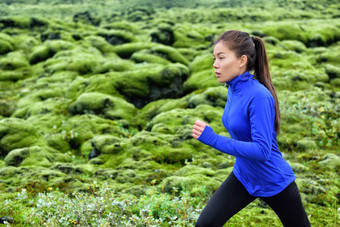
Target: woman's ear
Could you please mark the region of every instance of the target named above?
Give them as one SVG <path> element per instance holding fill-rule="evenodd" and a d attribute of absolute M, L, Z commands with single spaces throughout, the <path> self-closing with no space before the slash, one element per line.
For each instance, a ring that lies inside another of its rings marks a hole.
<path fill-rule="evenodd" d="M 247 62 L 248 59 L 246 55 L 242 55 L 240 59 L 240 63 L 239 68 L 241 68 L 245 66 L 246 66 Z"/>

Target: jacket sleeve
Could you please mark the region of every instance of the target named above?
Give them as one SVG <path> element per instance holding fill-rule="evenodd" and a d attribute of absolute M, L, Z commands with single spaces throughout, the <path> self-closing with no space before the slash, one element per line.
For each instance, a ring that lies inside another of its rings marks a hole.
<path fill-rule="evenodd" d="M 235 156 L 263 162 L 269 159 L 271 153 L 272 143 L 272 138 L 274 130 L 275 111 L 274 104 L 274 100 L 270 97 L 265 97 L 261 98 L 254 98 L 251 102 L 249 107 L 249 111 L 251 131 L 251 140 L 253 141 L 247 142 L 241 141 L 215 134 L 210 126 L 206 126 L 198 140 L 222 152 Z"/>

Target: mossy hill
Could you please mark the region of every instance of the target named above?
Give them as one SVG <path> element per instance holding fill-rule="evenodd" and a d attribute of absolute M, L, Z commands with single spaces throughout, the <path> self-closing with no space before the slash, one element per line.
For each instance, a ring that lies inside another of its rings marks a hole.
<path fill-rule="evenodd" d="M 226 178 L 232 169 L 235 159 L 231 156 L 208 147 L 192 138 L 191 129 L 196 119 L 205 120 L 219 135 L 230 136 L 220 121 L 227 98 L 228 88 L 217 82 L 212 65 L 213 41 L 226 30 L 238 29 L 263 38 L 266 43 L 273 83 L 277 91 L 282 115 L 281 132 L 277 139 L 280 151 L 293 167 L 306 209 L 313 224 L 321 223 L 320 227 L 339 216 L 340 162 L 339 152 L 340 74 L 340 22 L 338 1 L 281 1 L 251 0 L 243 1 L 223 0 L 169 1 L 114 1 L 66 0 L 62 1 L 32 0 L 2 0 L 0 4 L 0 192 L 1 202 L 16 195 L 23 188 L 33 191 L 59 190 L 66 193 L 73 191 L 87 192 L 93 180 L 101 184 L 108 183 L 117 193 L 143 195 L 148 188 L 155 187 L 161 193 L 176 193 L 184 188 L 194 197 L 200 187 L 205 186 L 208 193 L 214 192 Z"/>

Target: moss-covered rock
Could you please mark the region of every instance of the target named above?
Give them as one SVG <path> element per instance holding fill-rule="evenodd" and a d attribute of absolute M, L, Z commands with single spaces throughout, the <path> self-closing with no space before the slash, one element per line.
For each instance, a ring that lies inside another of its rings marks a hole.
<path fill-rule="evenodd" d="M 94 173 L 91 172 L 95 170 L 94 169 L 93 166 L 87 164 L 85 165 L 76 165 L 69 163 L 57 163 L 50 168 L 53 170 L 57 170 L 61 172 L 69 175 L 78 174 L 83 174 L 89 176 L 90 176 Z"/>
<path fill-rule="evenodd" d="M 215 87 L 220 86 L 222 85 L 217 81 L 215 73 L 213 68 L 210 69 L 194 73 L 192 73 L 188 79 L 189 80 L 186 80 L 183 86 L 186 93 L 189 93 L 195 90 L 203 89 L 211 87 Z"/>
<path fill-rule="evenodd" d="M 186 165 L 177 171 L 172 175 L 177 176 L 189 176 L 198 174 L 200 175 L 204 175 L 210 177 L 214 176 L 215 175 L 215 171 L 212 170 L 207 168 L 203 168 L 198 166 L 192 165 Z"/>
<path fill-rule="evenodd" d="M 43 142 L 42 137 L 34 127 L 25 121 L 21 119 L 13 118 L 6 118 L 0 121 L 0 136 L 1 140 L 0 145 L 0 155 L 4 157 L 12 150 L 19 148 L 28 147 L 35 145 L 42 144 Z"/>
<path fill-rule="evenodd" d="M 312 150 L 316 149 L 317 147 L 316 143 L 315 142 L 315 141 L 310 138 L 304 138 L 304 139 L 297 141 L 297 146 L 296 148 L 301 151 Z"/>
<path fill-rule="evenodd" d="M 9 42 L 5 40 L 0 39 L 0 54 L 5 54 L 9 52 L 13 51 L 13 45 Z"/>
<path fill-rule="evenodd" d="M 129 58 L 132 60 L 136 62 L 137 63 L 142 63 L 146 62 L 149 63 L 162 64 L 166 65 L 171 63 L 172 62 L 162 57 L 152 54 L 149 53 L 149 51 L 142 50 L 137 52 L 136 52 Z"/>
<path fill-rule="evenodd" d="M 174 48 L 167 46 L 158 45 L 150 48 L 149 52 L 154 55 L 162 57 L 174 63 L 179 62 L 177 63 L 181 63 L 185 65 L 188 65 L 188 63 L 187 59 Z"/>
<path fill-rule="evenodd" d="M 130 58 L 134 52 L 136 52 L 143 49 L 147 49 L 152 47 L 155 45 L 152 43 L 141 42 L 138 42 L 134 43 L 128 43 L 120 45 L 114 47 L 114 52 L 118 54 L 121 58 Z"/>
<path fill-rule="evenodd" d="M 49 167 L 51 164 L 52 159 L 52 155 L 37 146 L 32 146 L 34 147 L 27 147 L 11 150 L 5 158 L 4 160 L 7 166 L 42 166 Z"/>
<path fill-rule="evenodd" d="M 170 46 L 174 43 L 175 39 L 173 28 L 171 25 L 167 24 L 160 24 L 155 30 L 150 33 L 152 43 L 153 42 L 155 42 Z"/>
<path fill-rule="evenodd" d="M 323 156 L 321 160 L 319 161 L 319 165 L 327 169 L 334 170 L 335 172 L 339 172 L 340 166 L 340 157 L 338 155 L 330 153 Z"/>
<path fill-rule="evenodd" d="M 86 12 L 82 12 L 76 13 L 73 17 L 73 21 L 77 23 L 82 22 L 80 23 L 91 24 L 97 26 L 100 24 L 100 20 L 101 19 L 92 17 L 89 11 L 84 11 Z"/>
<path fill-rule="evenodd" d="M 199 188 L 203 187 L 207 190 L 205 191 L 212 193 L 217 190 L 221 183 L 213 178 L 200 174 L 193 174 L 195 175 L 187 176 L 171 176 L 164 179 L 159 186 L 160 188 L 161 186 L 163 191 L 164 189 L 164 192 L 172 194 L 172 193 L 176 193 L 183 190 L 184 188 L 190 192 L 194 192 Z M 204 184 L 201 183 L 204 182 Z"/>
<path fill-rule="evenodd" d="M 93 147 L 93 149 L 91 152 L 91 158 L 93 158 L 101 154 L 114 154 L 121 151 L 122 149 L 122 143 L 126 142 L 121 138 L 109 135 L 99 135 L 101 136 L 96 136 L 92 139 L 91 143 Z"/>
<path fill-rule="evenodd" d="M 108 118 L 113 120 L 116 119 L 121 119 L 132 120 L 132 119 L 136 113 L 136 110 L 134 106 L 123 99 L 99 93 L 91 92 L 93 93 L 84 93 L 78 97 L 76 101 L 70 104 L 69 109 L 71 114 L 75 115 L 76 114 L 94 114 Z"/>
<path fill-rule="evenodd" d="M 16 51 L 18 52 L 12 52 L 7 54 L 6 56 L 7 57 L 0 60 L 0 66 L 2 69 L 3 70 L 14 70 L 27 67 L 29 66 L 28 62 L 24 55 L 20 52 Z"/>
<path fill-rule="evenodd" d="M 197 56 L 190 64 L 190 69 L 192 73 L 200 72 L 206 70 L 214 68 L 212 66 L 214 62 L 213 61 L 213 56 L 210 52 L 209 54 L 205 54 Z"/>
<path fill-rule="evenodd" d="M 308 49 L 306 47 L 302 42 L 294 40 L 285 40 L 281 41 L 280 45 L 282 45 L 285 49 L 294 51 L 300 53 L 304 52 Z"/>
<path fill-rule="evenodd" d="M 71 150 L 71 148 L 69 144 L 66 140 L 65 136 L 64 136 L 61 134 L 47 134 L 43 136 L 48 145 L 56 150 L 61 152 L 63 153 L 67 152 Z M 55 128 L 57 127 L 55 124 Z"/>
<path fill-rule="evenodd" d="M 82 115 L 76 115 L 69 118 L 60 125 L 58 125 L 56 131 L 64 136 L 66 140 L 70 145 L 72 149 L 79 149 L 82 144 L 86 141 L 90 140 L 96 135 L 106 134 L 117 135 L 121 135 L 121 131 L 118 126 L 118 122 L 107 119 L 102 118 L 95 115 L 84 114 Z"/>
<path fill-rule="evenodd" d="M 92 53 L 83 49 L 79 48 L 74 48 L 76 49 L 70 50 L 60 51 L 55 54 L 53 58 L 49 59 L 44 63 L 45 71 L 52 73 L 60 71 L 73 71 L 77 72 L 82 75 L 94 72 L 98 66 L 98 65 L 102 63 L 103 59 L 98 57 L 100 53 Z M 93 48 L 95 50 L 97 51 L 97 49 Z"/>
<path fill-rule="evenodd" d="M 97 33 L 99 34 L 97 35 L 104 37 L 106 41 L 112 45 L 119 45 L 127 43 L 136 42 L 138 41 L 136 37 L 131 33 L 127 31 L 119 30 L 109 30 L 111 31 Z"/>
<path fill-rule="evenodd" d="M 188 73 L 188 68 L 181 64 L 177 63 L 175 64 L 170 64 L 165 66 L 157 65 L 147 65 L 133 71 L 128 71 L 121 74 L 122 75 L 112 74 L 116 76 L 115 77 L 114 87 L 118 90 L 120 94 L 124 95 L 129 102 L 134 104 L 136 107 L 140 108 L 142 107 L 151 101 L 167 98 L 180 98 L 183 94 L 183 81 L 187 79 Z"/>
<path fill-rule="evenodd" d="M 55 52 L 48 46 L 43 45 L 41 46 L 37 46 L 30 55 L 29 58 L 30 65 L 31 64 L 35 64 L 46 60 L 54 56 Z"/>
<path fill-rule="evenodd" d="M 6 17 L 1 19 L 0 22 L 0 28 L 4 29 L 5 28 L 22 28 L 20 29 L 29 28 L 30 26 L 30 19 L 29 17 L 21 16 L 14 16 L 10 17 Z"/>
<path fill-rule="evenodd" d="M 222 86 L 218 86 L 220 87 L 215 87 L 209 88 L 203 92 L 203 93 L 191 96 L 188 101 L 188 107 L 190 108 L 194 108 L 199 105 L 201 104 L 205 104 L 217 107 L 224 107 L 226 103 L 227 99 L 227 89 Z"/>
<path fill-rule="evenodd" d="M 191 161 L 193 151 L 189 147 L 177 148 L 172 148 L 164 146 L 165 147 L 161 147 L 155 152 L 154 153 L 153 160 L 154 160 L 159 163 L 177 164 L 181 164 L 184 165 L 186 161 Z"/>
<path fill-rule="evenodd" d="M 300 163 L 290 163 L 290 165 L 295 173 L 303 173 L 309 170 L 309 168 L 304 165 Z"/>
<path fill-rule="evenodd" d="M 330 64 L 326 64 L 328 65 L 325 65 L 325 70 L 327 74 L 331 80 L 333 79 L 340 78 L 340 67 L 335 66 Z"/>

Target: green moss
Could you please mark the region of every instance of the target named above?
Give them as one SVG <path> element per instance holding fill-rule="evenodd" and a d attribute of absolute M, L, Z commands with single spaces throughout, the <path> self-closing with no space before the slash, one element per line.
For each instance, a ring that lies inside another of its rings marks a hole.
<path fill-rule="evenodd" d="M 0 175 L 3 180 L 9 180 L 13 179 L 14 181 L 15 176 L 19 176 L 21 174 L 22 170 L 19 168 L 12 166 L 8 166 L 0 168 Z"/>
<path fill-rule="evenodd" d="M 159 64 L 164 64 L 164 65 L 172 63 L 170 61 L 159 56 L 147 53 L 149 52 L 147 51 L 142 51 L 144 50 L 136 52 L 129 58 L 132 60 L 136 62 L 137 63 L 141 63 L 145 62 Z"/>
<path fill-rule="evenodd" d="M 175 30 L 174 31 L 174 37 L 175 41 L 173 44 L 174 47 L 179 48 L 189 48 L 200 49 L 204 49 L 210 44 L 209 40 L 206 40 L 205 37 L 204 33 L 207 31 L 204 31 L 209 29 L 205 28 L 201 28 L 203 27 L 198 28 L 191 25 L 193 24 L 187 23 L 189 24 L 181 24 L 177 25 Z"/>
<path fill-rule="evenodd" d="M 53 56 L 55 53 L 50 47 L 46 46 L 42 45 L 44 46 L 37 46 L 30 55 L 29 60 L 30 64 L 35 64 L 40 62 L 43 61 L 47 60 L 49 58 L 53 57 Z"/>
<path fill-rule="evenodd" d="M 158 45 L 150 48 L 149 52 L 152 54 L 158 55 L 170 61 L 175 63 L 177 62 L 181 63 L 185 65 L 188 65 L 188 60 L 174 48 L 167 46 Z"/>
<path fill-rule="evenodd" d="M 337 88 L 340 87 L 340 78 L 336 78 L 332 80 L 331 80 L 330 84 L 335 87 Z"/>
<path fill-rule="evenodd" d="M 204 175 L 198 174 L 194 174 L 196 175 L 188 176 L 172 176 L 165 178 L 159 186 L 160 187 L 164 190 L 164 192 L 172 194 L 183 190 L 184 188 L 190 192 L 195 192 L 198 188 L 202 187 L 202 182 L 204 182 L 204 188 L 205 186 L 207 192 L 214 192 L 220 186 L 220 182 Z"/>
<path fill-rule="evenodd" d="M 111 119 L 121 119 L 132 120 L 132 119 L 136 113 L 135 107 L 131 104 L 120 98 L 99 93 L 91 92 L 93 93 L 84 93 L 78 97 L 76 101 L 70 104 L 69 109 L 71 114 L 75 115 L 76 114 L 97 114 L 105 117 Z"/>
<path fill-rule="evenodd" d="M 279 23 L 267 23 L 261 28 L 263 32 L 267 35 L 276 37 L 280 40 L 296 40 L 300 41 L 309 47 L 323 46 L 327 46 L 339 40 L 340 35 L 340 31 L 334 22 L 325 21 L 324 23 L 319 23 L 315 21 L 311 21 L 306 24 L 294 23 L 283 21 Z"/>
<path fill-rule="evenodd" d="M 184 165 L 186 161 L 191 160 L 193 151 L 189 147 L 181 148 L 172 148 L 172 149 L 168 147 L 161 147 L 155 152 L 154 153 L 153 160 L 154 160 L 159 163 L 177 164 L 181 164 Z"/>
<path fill-rule="evenodd" d="M 282 22 L 278 24 L 272 24 L 272 26 L 267 26 L 262 28 L 262 31 L 267 35 L 275 37 L 280 40 L 299 40 L 303 42 L 303 43 L 307 43 L 308 38 L 306 34 L 301 31 L 301 29 L 298 24 L 295 24 L 286 22 Z"/>
<path fill-rule="evenodd" d="M 32 125 L 21 119 L 13 118 L 6 118 L 0 121 L 0 136 L 1 140 L 0 145 L 1 156 L 5 156 L 12 150 L 19 148 L 28 147 L 42 143 L 40 134 L 37 131 Z"/>
<path fill-rule="evenodd" d="M 62 134 L 66 139 L 70 145 L 72 149 L 79 149 L 82 144 L 97 135 L 103 134 L 120 135 L 120 131 L 118 127 L 118 122 L 107 119 L 104 119 L 95 115 L 84 114 L 82 115 L 76 115 L 69 118 L 65 121 L 59 126 L 57 126 L 56 132 Z"/>
<path fill-rule="evenodd" d="M 330 153 L 325 155 L 324 155 L 320 161 L 319 160 L 319 165 L 327 169 L 334 170 L 335 172 L 339 172 L 340 168 L 340 158 L 335 154 Z"/>
<path fill-rule="evenodd" d="M 197 56 L 201 55 L 201 51 L 197 50 L 193 48 L 176 48 L 179 52 L 181 54 L 190 62 L 192 62 L 195 58 Z"/>
<path fill-rule="evenodd" d="M 98 57 L 100 53 L 92 53 L 81 48 L 76 48 L 71 50 L 60 51 L 54 55 L 54 57 L 45 61 L 44 66 L 46 69 L 46 71 L 52 73 L 60 71 L 73 71 L 77 72 L 82 75 L 94 72 L 98 65 L 103 63 L 103 59 Z"/>
<path fill-rule="evenodd" d="M 338 45 L 333 45 L 323 49 L 321 49 L 321 51 L 315 53 L 316 59 L 318 63 L 324 63 L 324 62 L 335 65 L 339 65 L 340 63 L 340 53 L 339 55 L 340 50 L 340 46 Z"/>
<path fill-rule="evenodd" d="M 92 46 L 96 48 L 102 52 L 103 53 L 109 53 L 113 52 L 113 46 L 108 43 L 105 39 L 104 37 L 94 36 L 96 35 L 91 35 L 84 38 L 84 46 L 87 45 Z"/>
<path fill-rule="evenodd" d="M 143 30 L 137 24 L 128 22 L 129 21 L 119 20 L 121 21 L 117 21 L 111 22 L 107 24 L 103 25 L 104 28 L 110 30 L 110 29 L 121 30 L 125 30 L 130 32 L 134 34 L 139 34 L 143 33 Z"/>
<path fill-rule="evenodd" d="M 127 100 L 131 103 L 133 103 L 136 107 L 140 108 L 152 101 L 164 98 L 175 98 L 179 97 L 183 94 L 182 81 L 185 80 L 188 74 L 188 68 L 181 64 L 177 63 L 175 64 L 171 64 L 164 66 L 153 64 L 149 64 L 143 65 L 139 67 L 132 71 L 128 71 L 121 74 L 111 73 L 108 76 L 114 77 L 114 87 L 118 90 L 120 94 L 124 95 Z"/>
<path fill-rule="evenodd" d="M 302 42 L 294 40 L 285 40 L 281 41 L 280 45 L 282 45 L 285 49 L 294 51 L 300 53 L 304 52 L 308 49 L 306 47 Z"/>
<path fill-rule="evenodd" d="M 340 78 L 340 67 L 335 66 L 330 64 L 326 64 L 325 66 L 325 70 L 327 74 L 331 80 L 336 78 Z"/>
<path fill-rule="evenodd" d="M 224 182 L 232 171 L 233 170 L 233 166 L 229 167 L 222 169 L 217 170 L 214 175 L 214 178 L 220 181 L 220 182 Z"/>
<path fill-rule="evenodd" d="M 30 34 L 24 34 L 26 33 L 15 36 L 14 37 L 12 42 L 15 47 L 15 49 L 21 50 L 26 54 L 24 55 L 29 56 L 34 48 L 35 47 L 41 44 L 40 40 L 36 37 L 31 36 Z"/>
<path fill-rule="evenodd" d="M 49 146 L 60 152 L 64 152 L 63 153 L 71 150 L 71 148 L 69 144 L 66 140 L 65 136 L 64 136 L 61 134 L 47 134 L 43 136 Z M 57 127 L 55 124 L 55 128 Z"/>
<path fill-rule="evenodd" d="M 152 42 L 155 42 L 171 46 L 174 42 L 174 34 L 173 27 L 166 23 L 160 23 L 162 24 L 158 24 L 157 29 L 152 30 L 150 34 Z"/>
<path fill-rule="evenodd" d="M 190 108 L 194 108 L 199 105 L 201 104 L 205 104 L 210 105 L 217 107 L 224 107 L 226 103 L 227 99 L 227 88 L 223 87 L 224 86 L 221 86 L 217 87 L 213 87 L 209 88 L 202 93 L 201 94 L 193 95 L 189 98 L 188 103 L 188 107 Z"/>
<path fill-rule="evenodd" d="M 1 40 L 0 38 L 0 54 L 5 54 L 9 52 L 13 51 L 13 45 L 9 42 L 5 40 Z"/>
<path fill-rule="evenodd" d="M 47 152 L 43 151 L 39 146 L 35 146 L 31 147 L 27 147 L 11 150 L 5 158 L 4 160 L 7 166 L 42 166 L 49 167 L 51 164 L 49 160 L 51 160 L 52 156 L 52 155 Z"/>
<path fill-rule="evenodd" d="M 123 60 L 120 58 L 116 56 L 106 56 L 106 57 L 102 65 L 97 65 L 99 66 L 95 69 L 94 73 L 104 73 L 116 71 L 117 72 L 130 71 L 135 69 L 136 68 L 134 62 L 130 60 Z"/>
<path fill-rule="evenodd" d="M 12 16 L 10 17 L 6 17 L 2 19 L 0 23 L 0 27 L 5 28 L 7 24 L 8 28 L 9 27 L 25 29 L 25 28 L 29 28 L 30 24 L 30 18 L 25 16 Z"/>
<path fill-rule="evenodd" d="M 86 91 L 86 88 L 89 84 L 89 79 L 84 78 L 81 76 L 77 76 L 69 85 L 65 95 L 66 98 L 72 99 L 77 97 Z M 60 72 L 61 75 L 64 72 Z"/>
<path fill-rule="evenodd" d="M 214 69 L 207 69 L 209 70 L 199 71 L 201 72 L 192 73 L 190 76 L 185 82 L 183 86 L 186 93 L 189 93 L 195 90 L 197 90 L 212 87 L 220 86 L 222 85 L 218 82 L 214 72 Z"/>
<path fill-rule="evenodd" d="M 25 68 L 29 66 L 28 62 L 25 57 L 21 52 L 11 52 L 6 55 L 6 57 L 0 60 L 0 67 L 4 70 L 14 70 L 22 68 Z"/>
<path fill-rule="evenodd" d="M 189 130 L 191 130 L 195 120 L 200 119 L 205 121 L 209 123 L 214 129 L 216 133 L 218 133 L 225 130 L 221 124 L 220 125 L 220 120 L 222 116 L 223 110 L 216 110 L 212 107 L 207 105 L 200 105 L 193 109 L 175 109 L 168 111 L 163 112 L 154 117 L 148 124 L 146 127 L 147 130 L 151 130 L 153 132 L 160 132 L 168 134 L 176 134 L 181 133 L 181 136 L 184 136 L 184 138 L 187 138 L 187 134 Z"/>
<path fill-rule="evenodd" d="M 276 38 L 272 36 L 266 36 L 261 38 L 265 41 L 266 44 L 276 45 L 281 41 Z M 265 46 L 268 48 L 268 45 Z"/>
<path fill-rule="evenodd" d="M 200 72 L 206 70 L 212 69 L 213 68 L 212 66 L 214 62 L 213 61 L 213 55 L 211 54 L 204 54 L 196 57 L 190 64 L 190 69 L 192 73 Z"/>
<path fill-rule="evenodd" d="M 305 172 L 309 170 L 309 168 L 304 165 L 300 163 L 290 163 L 290 165 L 292 168 L 295 174 L 296 173 L 301 173 Z"/>
<path fill-rule="evenodd" d="M 63 98 L 63 92 L 57 89 L 61 88 L 58 88 L 54 90 L 50 89 L 37 90 L 37 91 L 30 94 L 21 99 L 17 104 L 16 109 L 12 115 L 14 117 L 23 118 L 27 118 L 31 116 L 37 115 L 41 115 L 50 113 L 61 114 L 67 114 L 67 106 L 66 106 L 69 101 Z"/>
<path fill-rule="evenodd" d="M 87 176 L 91 176 L 95 170 L 95 169 L 92 165 L 86 164 L 77 164 L 77 165 L 69 163 L 57 163 L 50 168 L 53 170 L 57 170 L 63 173 L 70 175 L 82 174 L 86 174 Z"/>
<path fill-rule="evenodd" d="M 91 142 L 93 145 L 93 146 L 99 154 L 115 154 L 121 151 L 122 147 L 122 145 L 120 144 L 124 143 L 124 139 L 109 135 L 101 135 L 93 137 L 93 138 Z"/>
<path fill-rule="evenodd" d="M 156 44 L 151 43 L 139 42 L 135 43 L 128 43 L 120 45 L 114 47 L 114 52 L 118 54 L 121 58 L 130 58 L 134 52 L 136 52 L 143 49 L 148 49 L 154 46 Z"/>
<path fill-rule="evenodd" d="M 76 47 L 75 44 L 74 44 L 71 42 L 63 40 L 47 40 L 45 43 L 52 51 L 56 53 L 60 51 L 66 50 L 70 50 Z"/>
<path fill-rule="evenodd" d="M 104 37 L 107 42 L 113 45 L 120 45 L 125 43 L 138 42 L 138 40 L 134 34 L 127 31 L 121 30 L 112 30 L 104 32 L 99 32 L 98 35 Z"/>
<path fill-rule="evenodd" d="M 17 81 L 23 79 L 25 77 L 25 73 L 22 72 L 22 71 L 16 70 L 18 71 L 2 71 L 0 75 L 0 81 Z"/>
<path fill-rule="evenodd" d="M 214 175 L 215 175 L 215 171 L 212 170 L 207 168 L 203 168 L 198 166 L 192 165 L 186 165 L 177 171 L 172 175 L 177 176 L 189 176 L 198 174 L 200 175 L 204 175 L 210 177 Z"/>

